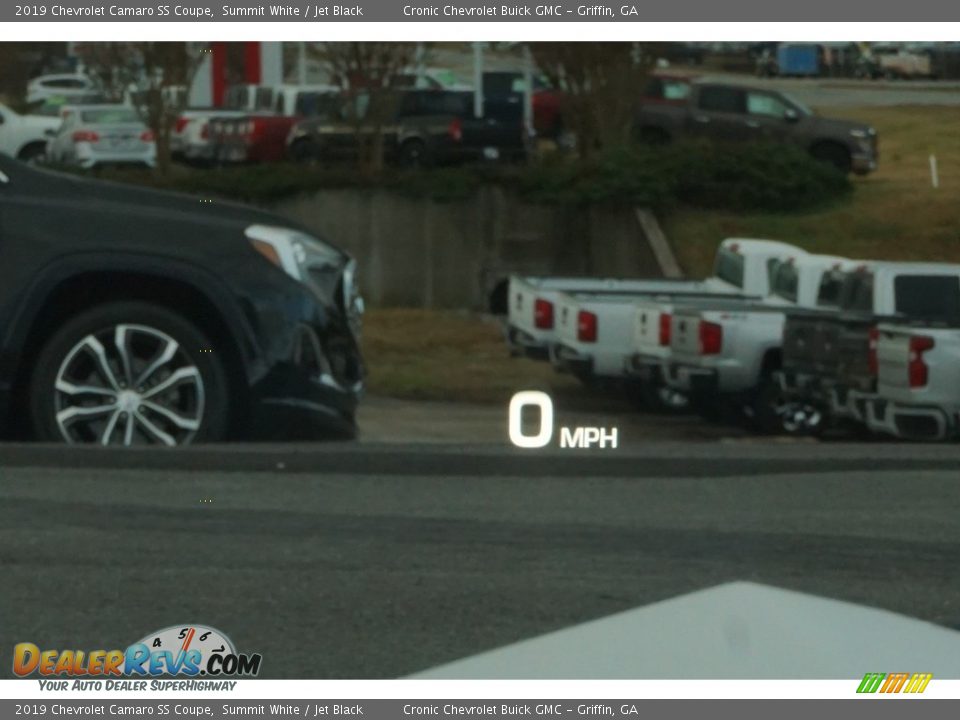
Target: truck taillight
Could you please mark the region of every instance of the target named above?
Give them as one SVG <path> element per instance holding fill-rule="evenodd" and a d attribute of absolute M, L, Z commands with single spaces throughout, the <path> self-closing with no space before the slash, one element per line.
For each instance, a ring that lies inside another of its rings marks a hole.
<path fill-rule="evenodd" d="M 460 118 L 455 118 L 449 123 L 448 131 L 449 135 L 454 142 L 461 142 L 463 137 L 463 125 Z"/>
<path fill-rule="evenodd" d="M 923 358 L 924 353 L 932 349 L 935 345 L 934 339 L 926 336 L 911 336 L 909 346 L 909 358 L 908 369 L 909 385 L 912 389 L 926 386 L 928 382 L 929 369 Z"/>
<path fill-rule="evenodd" d="M 535 300 L 534 309 L 534 324 L 537 329 L 552 329 L 554 326 L 554 310 L 553 303 L 543 299 L 539 298 Z"/>
<path fill-rule="evenodd" d="M 99 136 L 96 132 L 85 130 L 74 131 L 72 135 L 72 139 L 74 143 L 85 142 L 95 143 L 99 141 Z"/>
<path fill-rule="evenodd" d="M 868 371 L 870 375 L 876 377 L 879 373 L 878 351 L 879 331 L 875 326 L 869 329 L 868 342 Z"/>
<path fill-rule="evenodd" d="M 201 129 L 200 136 L 202 140 L 208 140 L 210 135 L 210 126 L 209 122 L 204 122 Z"/>
<path fill-rule="evenodd" d="M 700 354 L 707 355 L 719 354 L 722 348 L 723 334 L 722 326 L 710 322 L 702 321 L 699 326 Z"/>
<path fill-rule="evenodd" d="M 588 311 L 581 310 L 578 314 L 577 321 L 577 336 L 579 341 L 584 342 L 596 342 L 598 333 L 598 320 L 596 314 Z"/>
<path fill-rule="evenodd" d="M 177 134 L 181 134 L 189 123 L 191 121 L 187 118 L 182 116 L 177 118 L 174 128 L 174 132 Z"/>
<path fill-rule="evenodd" d="M 669 346 L 671 339 L 671 331 L 672 315 L 668 313 L 661 313 L 659 323 L 659 346 Z"/>

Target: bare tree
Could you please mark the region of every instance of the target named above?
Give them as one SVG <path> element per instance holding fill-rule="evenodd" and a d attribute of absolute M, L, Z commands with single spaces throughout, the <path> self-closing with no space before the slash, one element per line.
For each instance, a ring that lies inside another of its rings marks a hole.
<path fill-rule="evenodd" d="M 598 149 L 624 144 L 629 141 L 637 106 L 650 72 L 656 62 L 658 43 L 575 42 L 571 43 L 530 43 L 530 48 L 539 69 L 565 94 L 561 109 L 565 127 L 574 133 L 578 153 L 582 159 L 589 159 Z"/>
<path fill-rule="evenodd" d="M 353 101 L 349 104 L 348 118 L 355 131 L 361 169 L 368 174 L 380 173 L 384 164 L 384 128 L 396 110 L 397 97 L 396 88 L 398 77 L 423 58 L 418 58 L 418 45 L 414 43 L 382 42 L 345 42 L 341 43 L 324 43 L 311 48 L 314 57 L 324 65 L 332 79 L 351 94 Z"/>
<path fill-rule="evenodd" d="M 167 174 L 171 164 L 171 137 L 176 121 L 187 105 L 189 92 L 206 48 L 194 44 L 181 42 L 120 42 L 116 43 L 92 43 L 82 46 L 82 57 L 88 74 L 115 100 L 129 99 L 138 114 L 154 135 L 157 151 L 157 163 L 160 173 Z"/>

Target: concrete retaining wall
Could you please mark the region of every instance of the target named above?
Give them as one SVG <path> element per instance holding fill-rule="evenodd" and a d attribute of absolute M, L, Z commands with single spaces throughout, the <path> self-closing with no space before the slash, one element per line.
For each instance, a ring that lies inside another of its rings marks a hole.
<path fill-rule="evenodd" d="M 590 209 L 532 205 L 505 194 L 500 188 L 488 187 L 469 200 L 445 203 L 414 199 L 386 191 L 332 190 L 280 203 L 272 209 L 303 224 L 353 254 L 358 259 L 361 287 L 369 304 L 385 306 L 487 309 L 509 273 L 592 275 L 616 277 L 660 275 L 659 267 L 633 210 Z"/>

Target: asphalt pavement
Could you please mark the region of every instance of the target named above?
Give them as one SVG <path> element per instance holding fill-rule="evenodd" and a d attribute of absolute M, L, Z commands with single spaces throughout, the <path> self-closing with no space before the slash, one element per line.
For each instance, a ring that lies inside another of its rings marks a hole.
<path fill-rule="evenodd" d="M 180 623 L 206 623 L 229 634 L 240 651 L 264 654 L 263 676 L 275 678 L 397 677 L 593 618 L 733 580 L 749 580 L 879 607 L 960 629 L 960 522 L 959 450 L 951 446 L 800 444 L 737 442 L 640 443 L 617 451 L 518 451 L 496 444 L 215 446 L 177 451 L 107 451 L 40 446 L 0 446 L 0 654 L 22 640 L 50 648 L 121 648 L 152 631 Z"/>

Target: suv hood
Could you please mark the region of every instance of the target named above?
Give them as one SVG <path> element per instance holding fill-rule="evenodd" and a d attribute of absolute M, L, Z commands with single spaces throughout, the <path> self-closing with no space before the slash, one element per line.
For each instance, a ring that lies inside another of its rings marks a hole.
<path fill-rule="evenodd" d="M 8 179 L 0 184 L 0 193 L 38 203 L 46 210 L 57 207 L 82 213 L 94 212 L 101 215 L 107 213 L 117 216 L 128 215 L 131 222 L 148 222 L 153 226 L 166 224 L 180 226 L 185 222 L 198 226 L 217 226 L 224 229 L 236 229 L 240 239 L 244 229 L 254 223 L 292 228 L 313 235 L 309 230 L 296 223 L 278 215 L 242 204 L 218 200 L 211 203 L 203 203 L 201 197 L 87 178 L 28 166 L 0 153 L 0 171 Z"/>

